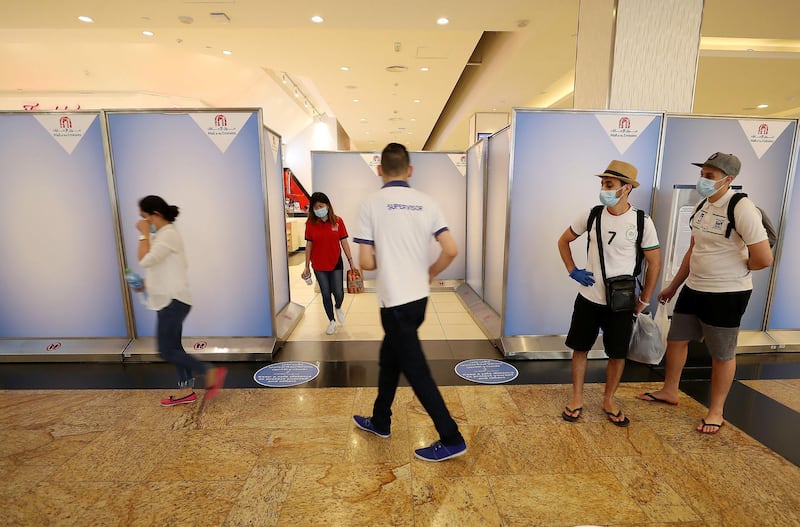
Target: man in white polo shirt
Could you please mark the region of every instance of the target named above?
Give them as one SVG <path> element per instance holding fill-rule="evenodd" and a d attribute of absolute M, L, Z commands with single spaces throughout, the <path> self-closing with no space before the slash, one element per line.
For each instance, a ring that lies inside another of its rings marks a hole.
<path fill-rule="evenodd" d="M 697 431 L 706 434 L 716 434 L 724 424 L 723 408 L 735 375 L 737 343 L 740 323 L 752 291 L 752 271 L 766 268 L 772 264 L 773 258 L 760 212 L 752 201 L 745 197 L 733 205 L 733 226 L 729 220 L 728 206 L 735 192 L 730 188 L 733 180 L 740 172 L 741 162 L 735 155 L 718 152 L 713 154 L 703 163 L 692 163 L 701 168 L 696 188 L 705 201 L 690 221 L 691 243 L 672 282 L 659 294 L 659 301 L 664 303 L 670 300 L 685 281 L 676 303 L 667 340 L 665 380 L 662 390 L 638 395 L 641 400 L 678 405 L 680 377 L 687 358 L 689 340 L 704 341 L 712 358 L 711 394 L 708 412 L 696 427 Z"/>
<path fill-rule="evenodd" d="M 413 170 L 407 150 L 403 145 L 391 143 L 383 150 L 378 171 L 384 183 L 382 189 L 369 197 L 362 205 L 354 242 L 359 245 L 359 263 L 363 270 L 377 270 L 377 292 L 380 305 L 380 315 L 385 334 L 380 350 L 378 392 L 371 417 L 355 415 L 353 419 L 357 427 L 383 438 L 390 438 L 391 408 L 401 373 L 405 375 L 415 394 L 433 421 L 440 439 L 427 447 L 415 450 L 416 458 L 436 462 L 461 456 L 467 449 L 465 441 L 449 412 L 428 367 L 417 332 L 424 319 L 431 281 L 451 263 L 458 253 L 457 246 L 447 226 L 440 208 L 430 196 L 409 187 L 408 180 Z M 429 260 L 429 246 L 432 235 L 439 242 L 442 251 L 432 265 Z"/>

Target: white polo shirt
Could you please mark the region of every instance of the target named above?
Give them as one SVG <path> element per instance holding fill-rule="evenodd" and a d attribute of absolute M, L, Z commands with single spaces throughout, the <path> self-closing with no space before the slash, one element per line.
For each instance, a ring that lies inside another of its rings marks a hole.
<path fill-rule="evenodd" d="M 632 206 L 624 213 L 618 216 L 612 215 L 605 206 L 600 217 L 604 259 L 607 278 L 623 275 L 632 275 L 635 268 L 636 256 L 636 241 L 638 234 L 636 209 Z M 591 228 L 591 239 L 586 269 L 594 274 L 595 283 L 591 286 L 579 285 L 579 293 L 588 300 L 597 304 L 606 305 L 606 297 L 597 245 L 596 224 L 597 218 Z M 656 231 L 651 218 L 645 214 L 642 242 L 642 250 L 658 249 L 659 243 Z M 569 226 L 577 237 L 585 233 L 590 210 L 579 217 Z"/>
<path fill-rule="evenodd" d="M 428 296 L 430 291 L 429 282 L 429 268 L 431 264 L 430 244 L 431 238 L 448 229 L 440 208 L 430 196 L 411 188 L 405 181 L 391 181 L 380 190 L 367 198 L 361 207 L 354 242 L 374 246 L 377 268 L 377 292 L 381 307 L 392 307 L 405 304 Z"/>
<path fill-rule="evenodd" d="M 183 241 L 175 226 L 170 223 L 159 229 L 156 233 L 151 235 L 150 250 L 140 261 L 140 265 L 146 269 L 145 278 L 145 286 L 148 294 L 147 299 L 147 308 L 154 310 L 160 310 L 166 307 L 175 299 L 190 305 L 192 301 L 188 285 L 187 268 Z"/>
<path fill-rule="evenodd" d="M 728 239 L 724 237 L 728 225 L 727 210 L 728 204 L 735 191 L 730 189 L 714 203 L 707 201 L 694 217 L 690 225 L 694 242 L 686 285 L 692 289 L 704 292 L 729 292 L 752 290 L 752 274 L 746 265 L 749 257 L 747 246 L 766 240 L 768 234 L 763 226 L 760 212 L 752 201 L 745 197 L 734 208 L 735 228 Z"/>

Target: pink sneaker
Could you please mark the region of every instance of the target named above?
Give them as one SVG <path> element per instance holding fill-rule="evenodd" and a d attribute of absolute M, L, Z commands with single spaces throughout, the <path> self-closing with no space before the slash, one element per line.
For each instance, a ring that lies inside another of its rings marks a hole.
<path fill-rule="evenodd" d="M 160 405 L 166 407 L 184 404 L 193 403 L 197 401 L 197 396 L 195 392 L 192 393 L 186 396 L 178 398 L 171 396 L 161 399 Z"/>
<path fill-rule="evenodd" d="M 224 367 L 218 367 L 217 369 L 215 383 L 207 388 L 205 394 L 204 399 L 210 399 L 216 396 L 223 386 L 227 372 L 227 369 Z"/>

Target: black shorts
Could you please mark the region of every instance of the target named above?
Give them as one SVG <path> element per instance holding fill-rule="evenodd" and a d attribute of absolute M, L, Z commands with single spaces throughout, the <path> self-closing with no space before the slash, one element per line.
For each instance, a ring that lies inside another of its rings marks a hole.
<path fill-rule="evenodd" d="M 594 303 L 578 294 L 575 301 L 571 324 L 566 341 L 566 345 L 575 351 L 588 352 L 594 344 L 601 328 L 603 332 L 603 341 L 606 355 L 615 359 L 623 359 L 627 356 L 633 327 L 633 311 L 615 312 L 611 311 L 608 306 Z"/>
<path fill-rule="evenodd" d="M 711 326 L 726 328 L 738 328 L 749 301 L 752 292 L 751 290 L 715 293 L 697 291 L 684 286 L 680 292 L 674 308 L 675 313 L 694 315 L 702 322 Z"/>

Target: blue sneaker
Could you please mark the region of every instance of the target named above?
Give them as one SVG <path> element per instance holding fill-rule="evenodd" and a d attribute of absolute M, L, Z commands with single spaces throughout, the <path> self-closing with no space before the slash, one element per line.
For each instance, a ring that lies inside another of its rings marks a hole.
<path fill-rule="evenodd" d="M 382 438 L 389 438 L 391 434 L 389 431 L 384 432 L 379 430 L 374 426 L 369 417 L 354 415 L 353 420 L 356 426 L 360 429 L 365 431 L 370 432 Z"/>
<path fill-rule="evenodd" d="M 461 443 L 456 445 L 446 446 L 441 443 L 441 441 L 436 441 L 428 447 L 415 450 L 415 456 L 419 459 L 432 462 L 438 462 L 443 461 L 463 455 L 467 450 L 466 443 Z"/>

